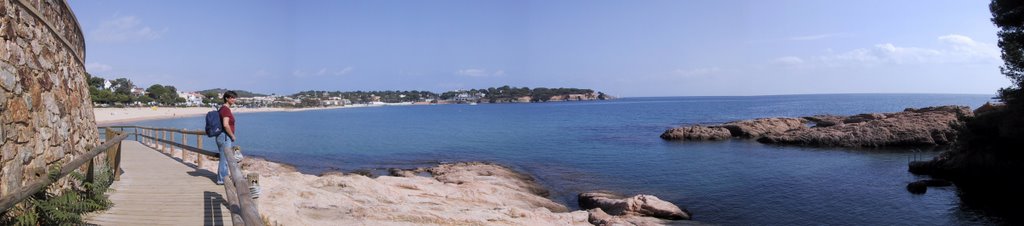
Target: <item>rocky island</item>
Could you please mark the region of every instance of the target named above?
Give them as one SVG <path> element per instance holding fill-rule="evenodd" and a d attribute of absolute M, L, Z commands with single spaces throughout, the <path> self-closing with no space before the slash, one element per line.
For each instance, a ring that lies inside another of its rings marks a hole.
<path fill-rule="evenodd" d="M 956 125 L 962 123 L 961 118 L 974 115 L 968 107 L 960 106 L 939 106 L 916 109 L 908 108 L 901 112 L 885 113 L 868 113 L 849 116 L 821 115 L 798 118 L 765 118 L 728 122 L 723 124 L 706 126 L 700 125 L 680 127 L 667 130 L 660 137 L 666 140 L 691 141 L 708 140 L 720 140 L 736 138 L 756 139 L 760 143 L 806 146 L 835 147 L 919 147 L 949 145 L 955 141 L 957 136 Z"/>

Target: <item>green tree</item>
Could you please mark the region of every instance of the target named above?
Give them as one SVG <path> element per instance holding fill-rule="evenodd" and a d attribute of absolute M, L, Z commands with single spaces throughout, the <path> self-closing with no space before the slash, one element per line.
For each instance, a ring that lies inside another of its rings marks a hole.
<path fill-rule="evenodd" d="M 1004 65 L 1000 67 L 1001 72 L 1012 80 L 1013 84 L 1009 87 L 1001 89 L 999 93 L 1002 100 L 1008 104 L 1013 105 L 1021 105 L 1017 102 L 1021 100 L 1022 92 L 1021 88 L 1024 87 L 1024 1 L 1016 0 L 993 0 L 989 6 L 993 16 L 992 21 L 1000 30 L 997 33 L 999 38 L 998 45 L 1002 50 L 1001 56 L 1004 61 Z"/>
<path fill-rule="evenodd" d="M 145 95 L 138 97 L 136 100 L 140 102 L 145 105 L 150 103 L 154 101 L 154 99 L 146 95 Z"/>
<path fill-rule="evenodd" d="M 103 89 L 103 84 L 104 86 L 105 79 L 100 77 L 95 77 L 88 73 L 86 73 L 87 83 L 90 88 L 101 89 Z"/>
<path fill-rule="evenodd" d="M 128 79 L 124 78 L 117 78 L 119 79 L 112 80 L 111 83 L 111 88 L 113 89 L 114 93 L 126 95 L 131 95 L 131 89 L 134 88 L 134 84 Z"/>
<path fill-rule="evenodd" d="M 155 84 L 146 89 L 147 95 L 162 105 L 173 105 L 179 103 L 185 102 L 184 98 L 178 96 L 176 88 L 173 86 L 164 86 L 159 84 Z"/>

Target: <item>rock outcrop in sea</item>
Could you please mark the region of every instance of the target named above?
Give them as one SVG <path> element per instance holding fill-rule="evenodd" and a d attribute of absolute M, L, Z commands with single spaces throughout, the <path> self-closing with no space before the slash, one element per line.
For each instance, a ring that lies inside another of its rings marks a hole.
<path fill-rule="evenodd" d="M 648 216 L 665 219 L 674 220 L 683 220 L 690 219 L 690 214 L 672 203 L 663 200 L 651 195 L 637 195 L 630 197 L 625 197 L 608 192 L 602 191 L 580 193 L 578 196 L 579 204 L 582 209 L 587 209 L 600 208 L 606 212 L 615 215 L 627 215 Z"/>
<path fill-rule="evenodd" d="M 719 140 L 727 138 L 721 129 L 727 129 L 730 137 L 755 139 L 762 143 L 807 146 L 870 147 L 890 147 L 895 146 L 910 147 L 944 145 L 949 145 L 956 139 L 957 133 L 953 125 L 961 123 L 960 117 L 973 115 L 969 108 L 961 106 L 941 106 L 917 109 L 909 108 L 901 112 L 887 113 L 871 113 L 848 116 L 822 115 L 799 118 L 766 118 L 731 122 L 720 125 L 708 126 L 692 126 L 669 129 L 660 136 L 667 140 Z"/>

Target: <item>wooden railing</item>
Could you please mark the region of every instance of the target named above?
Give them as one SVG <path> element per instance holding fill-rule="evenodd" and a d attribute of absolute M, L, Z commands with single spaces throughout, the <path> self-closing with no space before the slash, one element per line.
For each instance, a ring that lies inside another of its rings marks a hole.
<path fill-rule="evenodd" d="M 120 165 L 120 142 L 128 136 L 127 133 L 107 131 L 106 136 L 106 141 L 100 145 L 93 148 L 88 152 L 61 166 L 60 170 L 55 176 L 47 175 L 36 179 L 30 182 L 7 195 L 0 198 L 0 212 L 6 211 L 26 198 L 31 196 L 41 191 L 42 189 L 69 174 L 73 171 L 88 163 L 88 171 L 86 175 L 86 180 L 91 182 L 94 178 L 94 160 L 100 153 L 107 152 L 107 163 L 112 171 L 115 180 L 119 179 L 118 174 L 118 169 Z"/>
<path fill-rule="evenodd" d="M 226 199 L 231 212 L 233 225 L 264 225 L 259 215 L 257 206 L 251 197 L 249 189 L 250 184 L 242 174 L 239 164 L 231 160 L 235 159 L 235 153 L 228 146 L 228 150 L 222 150 L 218 153 L 202 149 L 203 138 L 206 134 L 205 131 L 194 131 L 181 129 L 159 128 L 136 126 L 111 126 L 102 128 L 109 132 L 117 130 L 122 131 L 117 133 L 126 135 L 130 133 L 135 135 L 136 140 L 168 155 L 173 155 L 174 147 L 181 150 L 180 160 L 186 161 L 185 151 L 196 153 L 196 165 L 201 167 L 204 157 L 202 156 L 221 157 L 219 153 L 225 153 L 224 158 L 228 159 L 229 179 L 224 181 Z M 196 147 L 188 146 L 188 135 L 195 135 Z M 181 142 L 175 141 L 179 136 Z"/>

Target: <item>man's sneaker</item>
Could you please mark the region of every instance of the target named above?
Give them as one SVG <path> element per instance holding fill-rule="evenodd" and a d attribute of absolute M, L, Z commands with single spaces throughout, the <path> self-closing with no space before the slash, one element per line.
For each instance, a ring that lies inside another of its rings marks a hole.
<path fill-rule="evenodd" d="M 225 183 L 222 181 L 216 181 L 215 183 L 218 185 L 222 185 Z"/>

